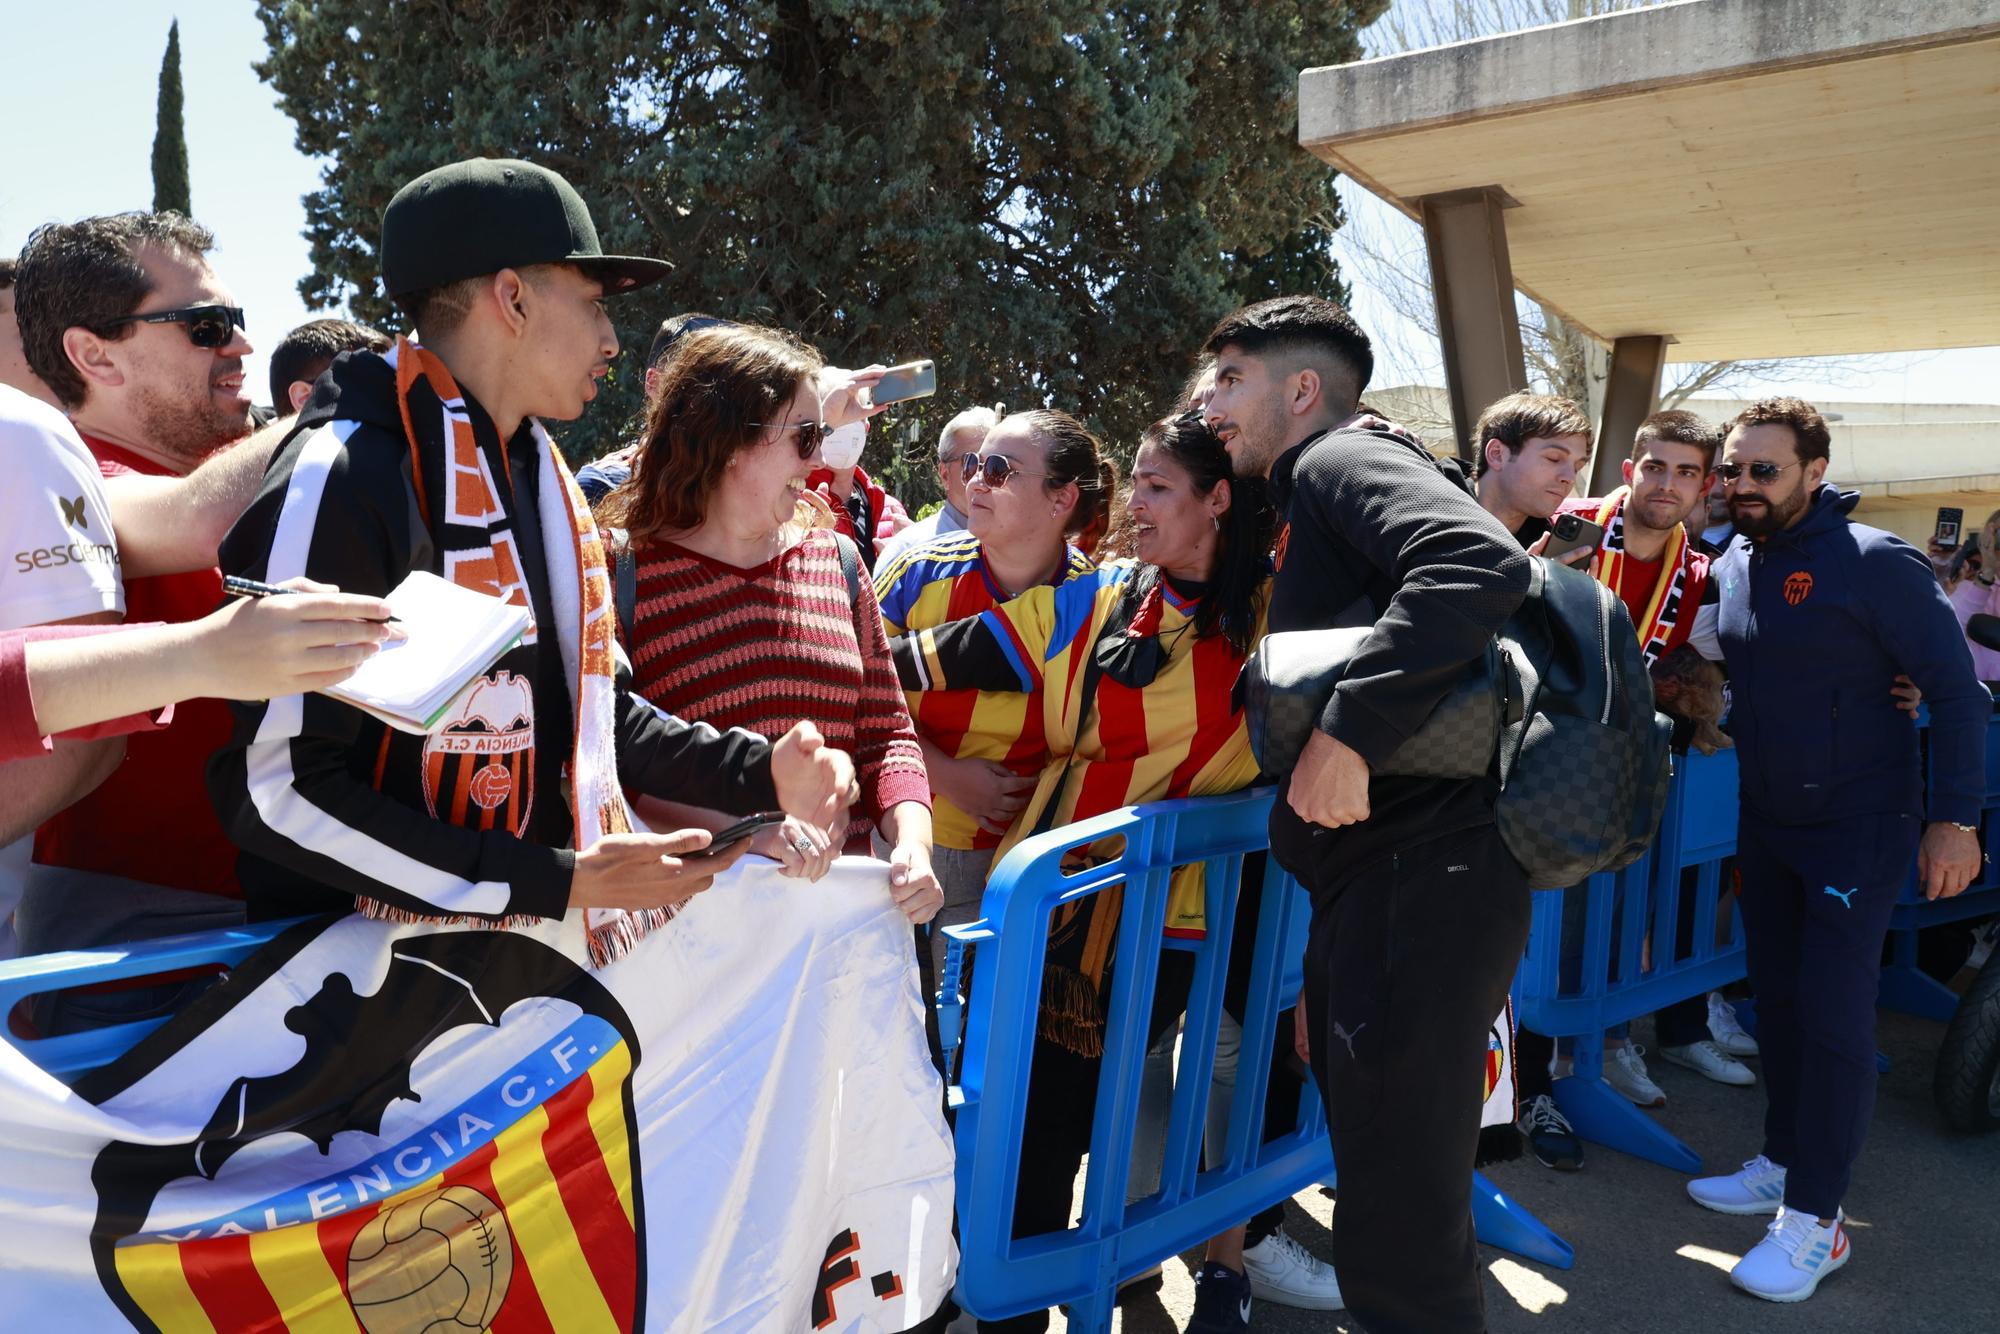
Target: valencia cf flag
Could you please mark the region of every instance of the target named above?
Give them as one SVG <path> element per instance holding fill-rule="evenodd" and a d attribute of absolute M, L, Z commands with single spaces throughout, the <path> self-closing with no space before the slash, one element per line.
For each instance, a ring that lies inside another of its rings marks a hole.
<path fill-rule="evenodd" d="M 347 917 L 298 924 L 122 1059 L 64 1090 L 9 1047 L 0 1053 L 0 1300 L 19 1327 L 183 1331 L 624 1331 L 666 1329 L 905 1329 L 937 1306 L 952 1281 L 951 1156 L 923 1038 L 906 927 L 888 898 L 882 863 L 846 858 L 819 884 L 783 879 L 753 859 L 607 969 L 585 966 L 580 925 L 552 922 L 533 932 L 433 928 Z M 827 1283 L 831 1237 L 857 1281 Z"/>

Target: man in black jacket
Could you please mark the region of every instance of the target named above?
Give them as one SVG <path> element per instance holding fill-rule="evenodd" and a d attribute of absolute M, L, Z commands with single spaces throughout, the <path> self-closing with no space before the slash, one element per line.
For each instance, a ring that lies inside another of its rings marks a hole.
<path fill-rule="evenodd" d="M 1241 475 L 1267 475 L 1282 523 L 1269 625 L 1274 632 L 1372 621 L 1374 630 L 1331 700 L 1272 813 L 1272 851 L 1308 887 L 1314 903 L 1301 1016 L 1310 1060 L 1326 1103 L 1341 1186 L 1333 1226 L 1335 1266 L 1348 1307 L 1369 1331 L 1482 1331 L 1484 1319 L 1468 1193 L 1478 1131 L 1487 1035 L 1525 945 L 1530 913 L 1526 878 L 1495 830 L 1493 782 L 1380 777 L 1374 773 L 1413 734 L 1527 594 L 1530 558 L 1409 435 L 1356 409 L 1373 367 L 1369 339 L 1335 303 L 1291 296 L 1259 303 L 1224 318 L 1204 345 L 1216 359 L 1216 390 L 1206 412 Z"/>

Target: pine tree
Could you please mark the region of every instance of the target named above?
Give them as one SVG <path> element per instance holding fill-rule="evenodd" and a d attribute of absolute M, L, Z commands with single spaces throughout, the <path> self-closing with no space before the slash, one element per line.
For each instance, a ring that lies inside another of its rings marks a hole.
<path fill-rule="evenodd" d="M 152 148 L 153 211 L 173 210 L 192 216 L 188 158 L 183 117 L 183 90 L 178 24 L 176 19 L 171 25 L 158 83 L 156 133 Z"/>
<path fill-rule="evenodd" d="M 562 434 L 571 457 L 588 457 L 628 437 L 641 393 L 640 358 L 660 318 L 698 310 L 795 330 L 840 366 L 934 357 L 939 395 L 893 411 L 872 435 L 865 464 L 876 472 L 888 447 L 927 453 L 944 419 L 975 403 L 1058 407 L 1084 418 L 1123 454 L 1169 402 L 1212 323 L 1235 305 L 1292 290 L 1345 298 L 1328 242 L 1340 215 L 1327 168 L 1297 145 L 1298 70 L 1358 57 L 1358 31 L 1387 0 L 693 0 L 669 6 L 618 0 L 416 0 L 386 8 L 376 0 L 257 0 L 270 54 L 258 67 L 297 127 L 297 147 L 334 164 L 305 203 L 313 270 L 299 285 L 309 305 L 347 304 L 359 318 L 396 325 L 375 270 L 381 211 L 397 188 L 423 171 L 473 154 L 528 157 L 562 172 L 589 202 L 607 252 L 662 256 L 679 266 L 663 284 L 608 304 L 626 350 L 594 409 Z M 920 466 L 904 499 L 920 504 L 935 493 Z"/>

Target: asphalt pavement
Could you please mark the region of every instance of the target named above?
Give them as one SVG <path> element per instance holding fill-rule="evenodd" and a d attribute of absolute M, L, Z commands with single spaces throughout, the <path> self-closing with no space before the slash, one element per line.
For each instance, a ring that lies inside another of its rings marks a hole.
<path fill-rule="evenodd" d="M 1739 1293 L 1727 1280 L 1728 1267 L 1762 1236 L 1763 1219 L 1722 1216 L 1691 1203 L 1678 1172 L 1591 1144 L 1581 1173 L 1556 1173 L 1528 1159 L 1490 1170 L 1490 1179 L 1571 1243 L 1578 1255 L 1573 1269 L 1556 1271 L 1484 1246 L 1480 1249 L 1489 1326 L 1497 1334 L 1518 1331 L 1658 1332 L 1811 1331 L 1815 1334 L 2000 1330 L 1995 1263 L 2000 1257 L 2000 1134 L 1970 1138 L 1945 1129 L 1932 1103 L 1931 1080 L 1944 1025 L 1883 1010 L 1878 1041 L 1893 1064 L 1880 1081 L 1875 1119 L 1846 1204 L 1854 1259 L 1801 1305 L 1775 1305 Z M 1656 1059 L 1648 1063 L 1670 1104 L 1652 1115 L 1704 1158 L 1705 1171 L 1728 1171 L 1759 1149 L 1764 1101 L 1760 1087 L 1733 1089 Z M 1127 1295 L 1114 1326 L 1128 1334 L 1165 1334 L 1184 1330 L 1191 1312 L 1197 1251 L 1167 1262 L 1158 1288 Z M 1328 1259 L 1333 1193 L 1314 1187 L 1288 1206 L 1288 1228 L 1312 1253 Z M 1310 1313 L 1259 1303 L 1250 1322 L 1254 1334 L 1360 1330 L 1341 1313 Z M 1651 1047 L 1650 1023 L 1640 1023 L 1634 1039 Z"/>

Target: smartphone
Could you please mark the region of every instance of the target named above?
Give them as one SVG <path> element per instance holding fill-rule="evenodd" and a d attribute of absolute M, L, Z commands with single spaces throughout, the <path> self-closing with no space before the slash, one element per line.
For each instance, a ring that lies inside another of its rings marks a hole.
<path fill-rule="evenodd" d="M 1936 516 L 1936 526 L 1933 540 L 1936 545 L 1947 548 L 1956 546 L 1959 542 L 1964 517 L 1962 508 L 1954 507 L 1939 507 Z"/>
<path fill-rule="evenodd" d="M 1550 525 L 1550 540 L 1543 554 L 1552 560 L 1576 550 L 1595 550 L 1602 540 L 1605 531 L 1602 526 L 1575 513 L 1566 513 L 1555 516 Z"/>
<path fill-rule="evenodd" d="M 765 812 L 745 817 L 713 834 L 710 845 L 701 852 L 692 855 L 705 855 L 718 853 L 765 830 L 782 824 L 786 817 L 782 812 Z"/>
<path fill-rule="evenodd" d="M 927 358 L 891 367 L 870 391 L 871 403 L 878 406 L 934 395 L 936 391 L 935 363 Z"/>

